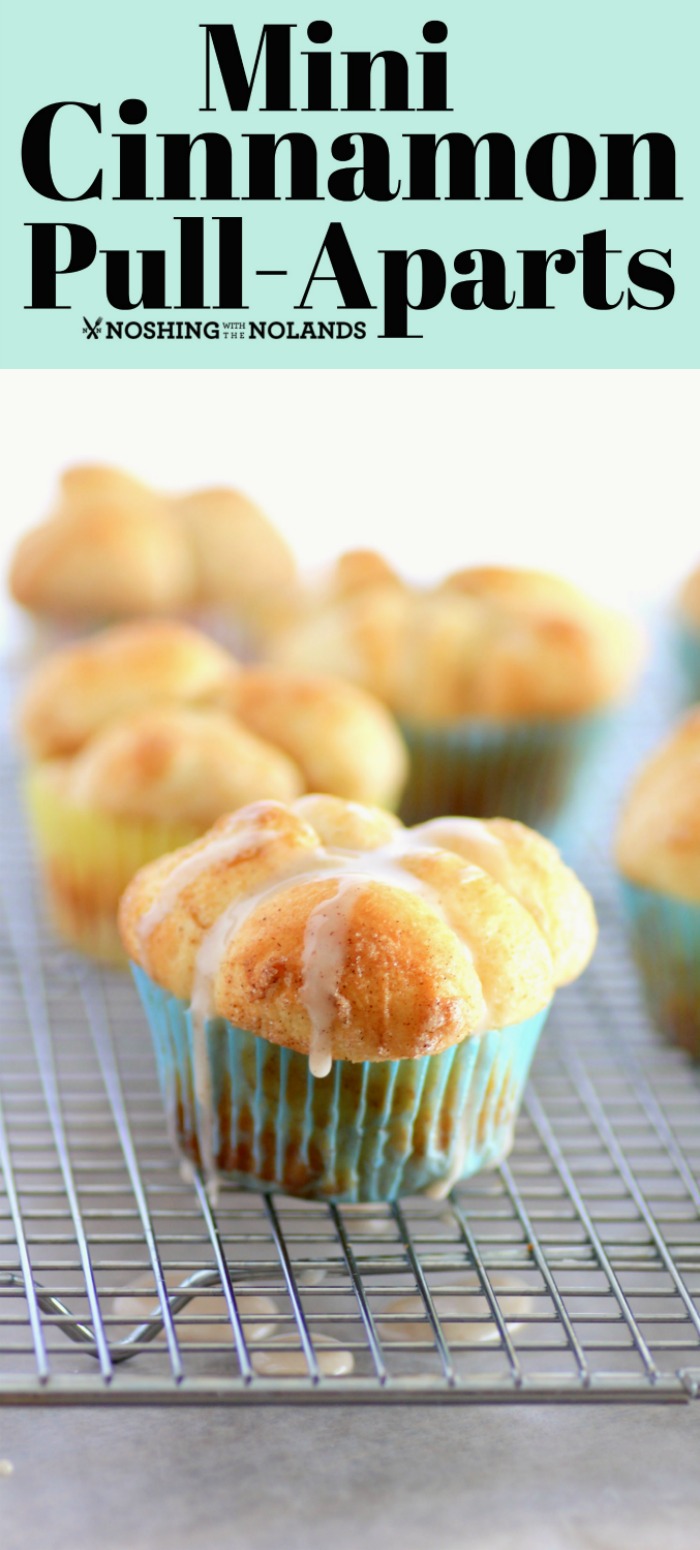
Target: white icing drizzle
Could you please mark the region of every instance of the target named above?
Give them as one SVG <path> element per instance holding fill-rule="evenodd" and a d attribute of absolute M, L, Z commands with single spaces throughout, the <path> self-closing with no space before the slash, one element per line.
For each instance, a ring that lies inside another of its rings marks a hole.
<path fill-rule="evenodd" d="M 478 819 L 457 817 L 431 819 L 409 831 L 418 837 L 418 844 L 425 848 L 430 846 L 449 850 L 452 844 L 463 839 L 474 844 L 479 848 L 489 848 L 502 856 L 508 854 L 504 840 L 489 830 L 486 823 Z"/>
<path fill-rule="evenodd" d="M 337 1013 L 337 998 L 339 983 L 347 960 L 349 918 L 358 893 L 365 885 L 365 878 L 348 876 L 341 878 L 333 896 L 320 904 L 311 912 L 306 927 L 303 950 L 301 999 L 311 1022 L 311 1039 L 309 1053 L 309 1069 L 315 1078 L 323 1078 L 330 1074 L 332 1066 L 331 1032 Z"/>
<path fill-rule="evenodd" d="M 313 1077 L 323 1078 L 330 1073 L 332 1066 L 332 1029 L 337 1016 L 339 988 L 347 959 L 349 920 L 356 898 L 373 882 L 420 894 L 444 918 L 439 898 L 430 886 L 400 865 L 400 858 L 393 859 L 397 846 L 393 843 L 378 850 L 356 854 L 338 854 L 343 867 L 335 893 L 312 911 L 307 921 L 303 951 L 303 975 L 301 999 L 311 1024 L 309 1063 Z"/>
<path fill-rule="evenodd" d="M 235 832 L 218 837 L 178 863 L 160 886 L 157 897 L 139 921 L 138 930 L 141 943 L 146 946 L 151 934 L 173 907 L 182 891 L 211 865 L 235 861 L 248 850 L 259 849 L 261 841 L 260 830 L 252 823 Z"/>

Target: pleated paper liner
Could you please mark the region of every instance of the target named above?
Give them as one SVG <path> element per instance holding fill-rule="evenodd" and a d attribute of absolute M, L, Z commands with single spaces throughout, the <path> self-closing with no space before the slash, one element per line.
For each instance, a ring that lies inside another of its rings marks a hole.
<path fill-rule="evenodd" d="M 606 739 L 613 718 L 609 713 L 556 721 L 496 725 L 479 721 L 430 730 L 403 721 L 401 726 L 409 748 L 411 766 L 408 785 L 400 811 L 404 822 L 412 825 L 443 814 L 479 817 L 505 816 L 517 819 L 562 844 L 569 839 L 579 818 L 590 772 Z"/>
<path fill-rule="evenodd" d="M 621 883 L 622 900 L 634 954 L 652 1020 L 667 1038 L 684 1048 L 696 1059 L 700 1058 L 700 905 L 636 885 L 623 879 Z"/>
<path fill-rule="evenodd" d="M 202 1126 L 206 1124 L 217 1174 L 223 1181 L 260 1190 L 279 1189 L 295 1196 L 348 1202 L 383 1201 L 432 1189 L 445 1193 L 450 1183 L 497 1163 L 508 1153 L 532 1059 L 548 1008 L 520 1025 L 476 1035 L 437 1055 L 411 1060 L 356 1063 L 337 1060 L 326 1079 L 313 1078 L 306 1057 L 214 1017 L 206 1025 L 206 1074 L 211 1093 L 211 1114 L 202 1115 L 196 1092 L 194 1034 L 190 1009 L 184 1002 L 162 990 L 138 967 L 133 971 L 153 1037 L 161 1089 L 174 1142 L 185 1157 L 199 1165 L 202 1160 Z"/>

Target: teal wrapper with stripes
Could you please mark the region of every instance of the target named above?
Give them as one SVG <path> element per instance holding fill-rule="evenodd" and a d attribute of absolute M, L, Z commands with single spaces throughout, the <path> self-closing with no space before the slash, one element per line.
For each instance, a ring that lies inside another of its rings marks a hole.
<path fill-rule="evenodd" d="M 236 1186 L 268 1191 L 275 1189 L 307 1198 L 355 1202 L 386 1201 L 450 1183 L 498 1163 L 511 1149 L 515 1123 L 535 1050 L 549 1007 L 532 1018 L 506 1029 L 478 1034 L 439 1054 L 390 1062 L 335 1062 L 327 1078 L 312 1077 L 307 1058 L 215 1017 L 206 1023 L 206 1055 L 211 1088 L 211 1150 L 219 1178 Z M 194 1036 L 188 1004 L 160 989 L 140 968 L 131 965 L 153 1038 L 160 1084 L 174 1145 L 190 1160 L 199 1166 L 202 1118 L 195 1089 Z"/>
<path fill-rule="evenodd" d="M 677 623 L 674 632 L 674 646 L 676 658 L 681 669 L 687 694 L 694 700 L 700 700 L 700 632 L 683 623 Z"/>
<path fill-rule="evenodd" d="M 415 824 L 437 816 L 511 817 L 531 826 L 561 844 L 572 838 L 585 801 L 587 780 L 609 732 L 614 716 L 602 713 L 558 721 L 499 724 L 472 722 L 430 729 L 404 721 L 400 724 L 410 752 L 410 776 L 400 812 L 404 823 Z"/>
<path fill-rule="evenodd" d="M 657 1027 L 670 1039 L 684 1048 L 696 1059 L 700 1058 L 700 905 L 631 883 L 622 878 L 621 889 L 623 909 L 628 925 L 634 955 L 641 977 L 650 1014 Z"/>

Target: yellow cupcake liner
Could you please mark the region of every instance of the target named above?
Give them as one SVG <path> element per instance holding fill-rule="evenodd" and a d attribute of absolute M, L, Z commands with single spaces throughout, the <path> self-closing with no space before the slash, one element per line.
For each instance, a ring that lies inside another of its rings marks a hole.
<path fill-rule="evenodd" d="M 126 961 L 115 922 L 120 896 L 138 869 L 153 859 L 192 842 L 203 832 L 200 825 L 116 817 L 70 803 L 56 788 L 45 766 L 39 765 L 30 770 L 26 778 L 25 793 L 36 852 L 45 887 L 51 917 L 60 935 L 72 946 L 100 960 L 124 966 Z"/>

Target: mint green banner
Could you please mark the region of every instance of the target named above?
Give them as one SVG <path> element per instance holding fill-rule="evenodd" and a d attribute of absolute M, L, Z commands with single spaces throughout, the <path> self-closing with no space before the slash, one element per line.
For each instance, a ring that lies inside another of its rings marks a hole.
<path fill-rule="evenodd" d="M 14 368 L 695 367 L 700 364 L 698 71 L 700 16 L 698 0 L 587 0 L 502 0 L 477 4 L 470 0 L 318 0 L 302 6 L 270 0 L 212 6 L 205 0 L 125 0 L 108 10 L 91 0 L 27 1 L 3 23 L 3 243 L 0 364 Z"/>

